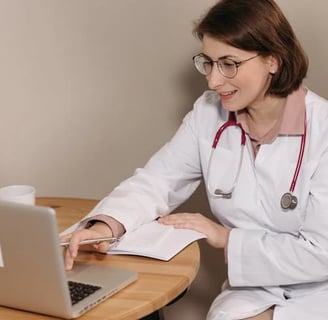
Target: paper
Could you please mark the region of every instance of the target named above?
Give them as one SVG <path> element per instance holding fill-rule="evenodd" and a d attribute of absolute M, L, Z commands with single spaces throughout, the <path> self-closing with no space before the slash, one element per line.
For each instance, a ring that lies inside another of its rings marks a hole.
<path fill-rule="evenodd" d="M 135 230 L 127 233 L 121 237 L 120 241 L 110 248 L 107 254 L 123 254 L 144 256 L 166 261 L 170 260 L 173 257 L 189 244 L 202 238 L 207 238 L 204 234 L 188 229 L 176 229 L 172 226 L 165 225 L 161 224 L 156 221 L 152 221 L 139 227 Z"/>
<path fill-rule="evenodd" d="M 122 236 L 119 241 L 112 245 L 111 246 L 107 254 L 117 254 L 136 255 L 149 257 L 165 261 L 168 261 L 188 245 L 194 241 L 207 237 L 203 234 L 189 229 L 176 229 L 172 226 L 165 225 L 161 224 L 155 220 L 149 223 L 142 225 L 135 230 L 127 233 Z M 61 233 L 63 235 L 72 232 L 77 229 L 79 223 L 76 223 Z"/>

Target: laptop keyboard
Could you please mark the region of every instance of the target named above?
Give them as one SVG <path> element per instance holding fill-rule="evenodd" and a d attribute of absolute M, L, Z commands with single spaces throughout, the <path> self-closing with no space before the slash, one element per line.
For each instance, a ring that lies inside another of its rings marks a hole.
<path fill-rule="evenodd" d="M 77 303 L 90 295 L 101 288 L 100 286 L 91 285 L 89 284 L 72 281 L 68 281 L 68 285 L 70 293 L 72 304 L 73 305 Z"/>

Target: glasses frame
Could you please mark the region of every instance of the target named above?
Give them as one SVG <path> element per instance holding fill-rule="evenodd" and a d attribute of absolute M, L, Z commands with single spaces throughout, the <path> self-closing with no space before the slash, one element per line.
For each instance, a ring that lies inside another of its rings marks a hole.
<path fill-rule="evenodd" d="M 233 79 L 237 74 L 240 66 L 246 62 L 247 62 L 259 56 L 260 55 L 259 53 L 254 56 L 250 57 L 250 58 L 239 61 L 236 61 L 228 57 L 219 58 L 218 60 L 214 60 L 210 59 L 202 53 L 196 55 L 192 58 L 195 66 L 198 72 L 199 72 L 203 75 L 207 76 L 212 72 L 214 64 L 216 63 L 217 67 L 222 76 L 229 79 Z M 204 73 L 200 71 L 198 67 L 197 68 L 196 59 L 199 57 L 203 57 L 207 59 L 210 64 L 211 62 L 211 68 L 209 72 L 208 73 Z M 229 76 L 225 75 L 222 69 L 220 62 L 224 61 L 222 60 L 227 60 L 231 61 L 231 63 L 235 65 L 235 72 L 233 76 Z"/>

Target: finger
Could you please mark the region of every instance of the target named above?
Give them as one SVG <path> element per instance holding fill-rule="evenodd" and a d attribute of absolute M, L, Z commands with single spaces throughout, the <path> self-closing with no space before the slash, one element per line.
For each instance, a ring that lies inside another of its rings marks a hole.
<path fill-rule="evenodd" d="M 69 242 L 69 244 L 65 249 L 64 260 L 65 258 L 65 269 L 67 270 L 71 270 L 73 266 L 75 258 L 77 257 L 79 248 L 79 244 L 81 240 L 82 239 L 86 238 L 86 234 L 85 236 L 82 232 L 75 232 L 75 233 L 62 237 L 62 241 Z"/>
<path fill-rule="evenodd" d="M 194 214 L 182 213 L 177 213 L 175 214 L 167 215 L 159 218 L 158 221 L 162 223 L 167 224 L 173 223 L 182 219 L 188 219 Z"/>
<path fill-rule="evenodd" d="M 159 222 L 164 224 L 167 225 L 171 225 L 178 229 L 189 229 L 200 232 L 204 234 L 207 234 L 210 228 L 210 224 L 208 219 L 202 215 L 198 213 L 177 213 L 179 214 L 174 214 L 170 216 L 167 216 L 162 219 L 159 219 Z"/>
<path fill-rule="evenodd" d="M 198 231 L 200 232 L 202 230 L 201 226 L 196 223 L 195 223 L 192 221 L 180 221 L 173 224 L 174 228 L 179 229 L 188 229 Z"/>
<path fill-rule="evenodd" d="M 74 259 L 71 255 L 69 250 L 67 249 L 65 249 L 64 259 L 65 263 L 64 262 L 65 267 L 65 271 L 66 270 L 68 271 L 72 269 L 74 261 Z"/>
<path fill-rule="evenodd" d="M 83 238 L 84 237 L 81 237 L 79 233 L 75 233 L 77 234 L 73 234 L 69 241 L 68 251 L 70 252 L 70 255 L 74 260 L 77 256 L 78 251 L 79 247 L 79 244 Z"/>
<path fill-rule="evenodd" d="M 80 245 L 80 244 L 83 240 L 97 238 L 101 237 L 101 234 L 90 229 L 86 230 L 79 230 L 72 234 L 72 236 L 68 239 L 69 244 L 67 248 L 70 253 L 70 257 L 74 259 L 76 258 L 79 250 L 88 251 L 98 251 L 96 252 L 104 253 L 108 251 L 110 244 L 106 241 L 102 241 L 104 242 L 90 244 Z"/>
<path fill-rule="evenodd" d="M 68 248 L 67 246 L 66 252 L 69 252 L 69 256 L 66 255 L 66 258 L 67 256 L 69 260 L 72 259 L 74 260 L 77 256 L 80 245 L 80 243 L 82 240 L 90 238 L 92 233 L 89 232 L 91 231 L 85 230 L 79 230 L 70 235 L 67 240 L 69 243 Z"/>
<path fill-rule="evenodd" d="M 201 223 L 201 220 L 204 220 L 203 216 L 199 214 L 195 213 L 177 213 L 179 214 L 174 214 L 163 217 L 157 220 L 161 223 L 165 224 L 169 224 L 174 225 L 182 223 L 182 224 L 186 222 Z"/>
<path fill-rule="evenodd" d="M 108 242 L 104 241 L 103 242 L 97 243 L 95 243 L 87 246 L 93 251 L 95 251 L 101 253 L 105 253 L 109 250 L 110 246 Z"/>

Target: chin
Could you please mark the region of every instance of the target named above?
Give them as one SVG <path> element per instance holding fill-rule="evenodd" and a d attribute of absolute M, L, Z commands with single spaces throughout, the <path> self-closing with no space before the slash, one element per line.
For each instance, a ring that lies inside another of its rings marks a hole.
<path fill-rule="evenodd" d="M 235 104 L 223 102 L 221 100 L 221 104 L 224 109 L 230 112 L 236 112 L 244 109 L 246 107 Z"/>

